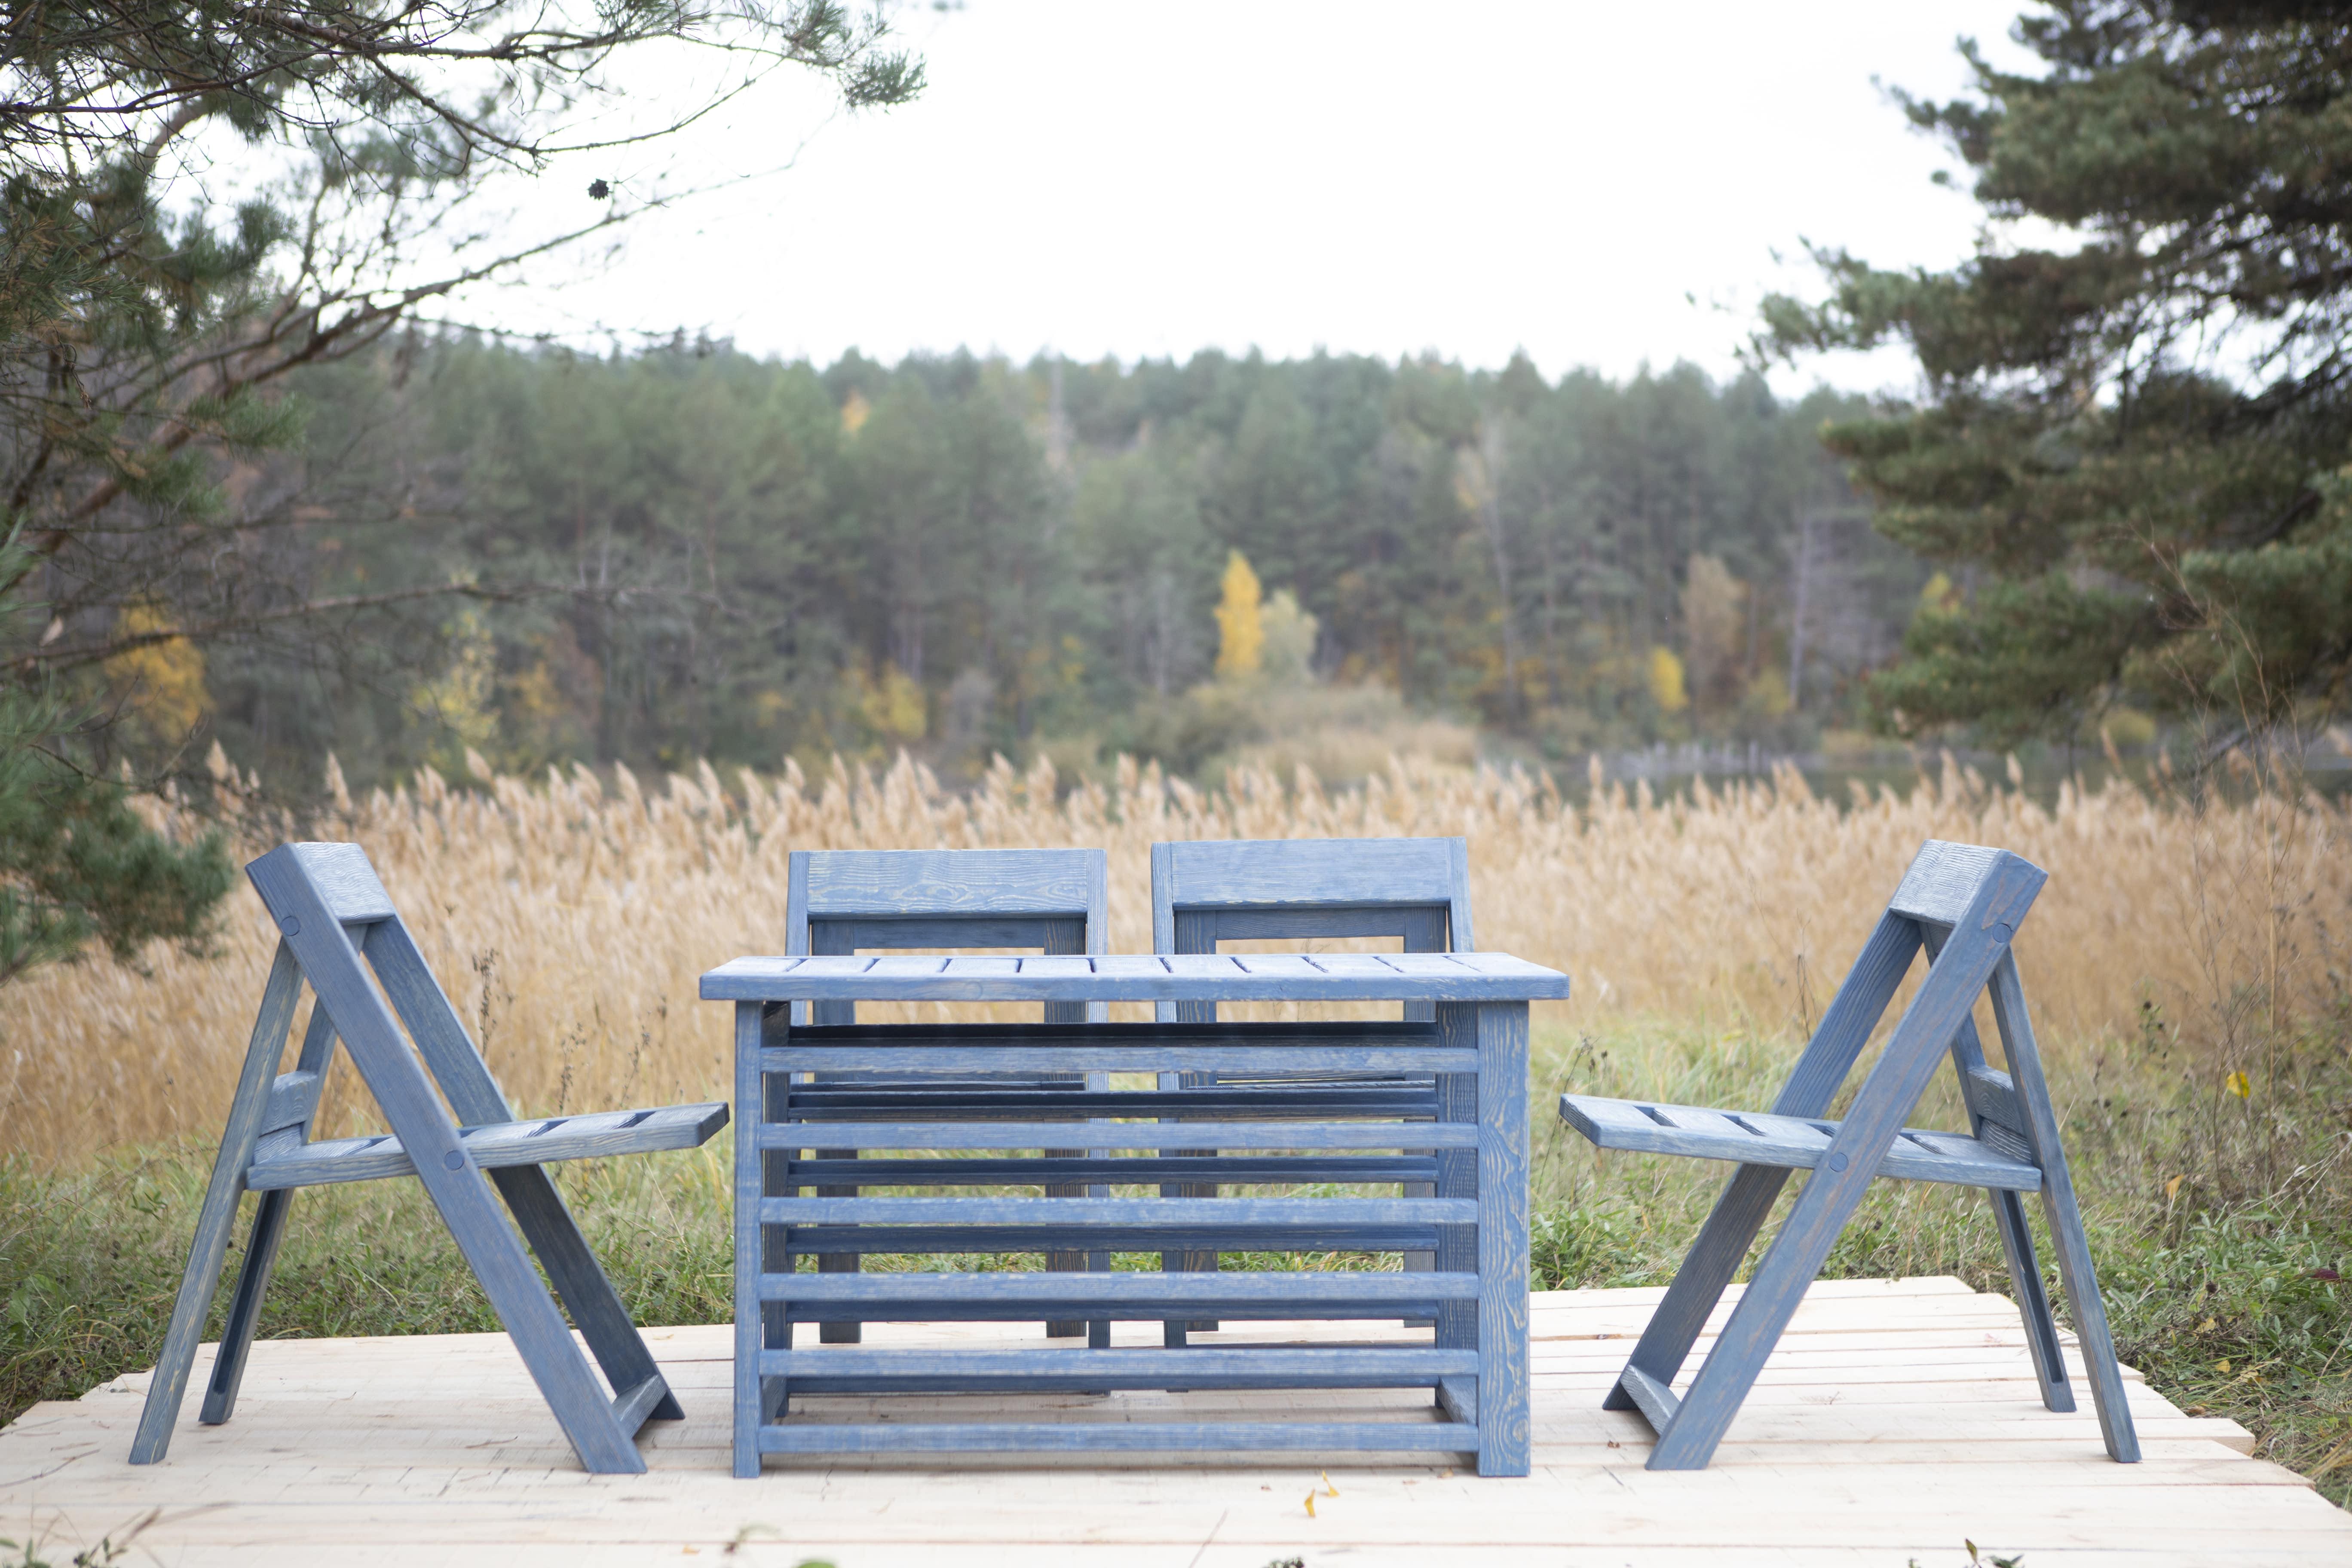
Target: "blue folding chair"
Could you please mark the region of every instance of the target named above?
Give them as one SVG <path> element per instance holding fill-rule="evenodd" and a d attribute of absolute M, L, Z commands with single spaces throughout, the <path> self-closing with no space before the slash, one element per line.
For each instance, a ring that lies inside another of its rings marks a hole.
<path fill-rule="evenodd" d="M 415 1176 L 421 1180 L 584 1467 L 604 1474 L 644 1471 L 634 1436 L 646 1419 L 682 1419 L 683 1412 L 543 1167 L 556 1161 L 697 1147 L 729 1121 L 723 1102 L 518 1121 L 357 844 L 304 843 L 281 846 L 246 868 L 281 934 L 169 1327 L 131 1452 L 132 1464 L 154 1463 L 165 1457 L 244 1191 L 261 1196 L 199 1419 L 215 1426 L 230 1418 L 295 1189 L 334 1183 Z M 310 1127 L 339 1037 L 390 1125 L 391 1134 L 312 1142 Z M 304 984 L 316 994 L 293 1071 L 277 1072 Z M 616 1394 L 604 1394 L 538 1272 L 543 1269 Z M 499 1214 L 494 1186 L 521 1235 Z"/>
<path fill-rule="evenodd" d="M 1598 1147 L 1734 1162 L 1738 1165 L 1604 1405 L 1640 1411 L 1658 1435 L 1647 1468 L 1704 1468 L 1872 1179 L 1880 1176 L 1982 1186 L 1990 1196 L 2044 1405 L 2055 1412 L 2075 1408 L 2054 1321 L 2036 1259 L 2021 1194 L 2041 1193 L 2108 1455 L 2128 1464 L 2140 1454 L 2011 942 L 2047 877 L 2037 866 L 2002 850 L 1930 840 L 1921 848 L 1769 1113 L 1732 1111 L 1565 1094 L 1559 1114 Z M 1793 1169 L 1813 1172 L 1684 1395 L 1672 1392 L 1675 1377 Z M 1925 979 L 1842 1120 L 1824 1114 L 1921 950 L 1929 959 Z M 1947 1051 L 1969 1110 L 1973 1135 L 1910 1129 L 1903 1125 Z M 2008 1070 L 1990 1067 L 1971 1016 L 1976 999 L 1989 989 Z"/>

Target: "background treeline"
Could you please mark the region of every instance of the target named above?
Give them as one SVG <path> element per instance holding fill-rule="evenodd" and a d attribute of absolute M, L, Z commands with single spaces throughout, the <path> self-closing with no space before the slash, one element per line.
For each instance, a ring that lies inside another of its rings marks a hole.
<path fill-rule="evenodd" d="M 1720 386 L 1687 365 L 1616 384 L 1582 371 L 1549 384 L 1524 360 L 1491 374 L 1430 360 L 1194 358 L 1128 366 L 950 357 L 786 364 L 686 340 L 607 358 L 465 340 L 422 341 L 322 369 L 293 383 L 308 438 L 230 472 L 231 551 L 160 552 L 152 576 L 90 598 L 85 618 L 238 626 L 209 642 L 162 641 L 108 661 L 122 744 L 176 749 L 208 733 L 266 776 L 312 778 L 330 747 L 357 781 L 477 751 L 503 767 L 569 759 L 668 763 L 912 751 L 958 773 L 1000 751 L 1085 766 L 1125 750 L 1198 771 L 1277 726 L 1440 712 L 1519 750 L 1558 759 L 1691 738 L 1795 746 L 1849 712 L 1853 677 L 1896 648 L 1928 571 L 1874 532 L 1817 434 L 1861 401 L 1828 392 L 1785 403 L 1753 375 Z M 1237 551 L 1265 592 L 1266 653 L 1216 681 L 1220 598 Z M 351 608 L 268 619 L 271 602 Z"/>

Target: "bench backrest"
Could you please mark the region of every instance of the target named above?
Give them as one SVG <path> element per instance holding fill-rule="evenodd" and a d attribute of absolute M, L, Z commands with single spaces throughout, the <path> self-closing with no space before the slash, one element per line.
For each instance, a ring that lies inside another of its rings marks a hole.
<path fill-rule="evenodd" d="M 1107 857 L 1101 848 L 795 851 L 788 858 L 787 955 L 846 954 L 866 950 L 1034 948 L 1046 954 L 1100 954 L 1108 952 Z M 855 1003 L 818 1003 L 810 1016 L 794 1021 L 827 1025 L 855 1022 Z M 1047 1004 L 1046 1022 L 1085 1022 L 1090 1017 L 1083 1004 Z"/>
<path fill-rule="evenodd" d="M 1398 937 L 1407 952 L 1474 950 L 1465 838 L 1458 837 L 1178 841 L 1155 844 L 1150 853 L 1155 952 L 1214 953 L 1222 941 Z M 1162 1021 L 1201 1022 L 1214 1018 L 1214 1004 L 1160 1004 Z M 1428 1003 L 1407 1006 L 1409 1019 L 1434 1016 Z"/>

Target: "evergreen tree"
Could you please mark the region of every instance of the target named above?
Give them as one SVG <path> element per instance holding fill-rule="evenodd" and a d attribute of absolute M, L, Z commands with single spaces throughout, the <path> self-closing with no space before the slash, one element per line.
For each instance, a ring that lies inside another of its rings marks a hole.
<path fill-rule="evenodd" d="M 1926 401 L 1831 426 L 1826 440 L 1881 501 L 1878 526 L 1921 554 L 1961 568 L 1969 602 L 1918 616 L 1901 661 L 1872 687 L 1881 719 L 1901 730 L 1966 721 L 1995 740 L 2071 731 L 2110 702 L 2127 698 L 2214 721 L 2214 742 L 2285 721 L 2341 713 L 2352 700 L 2352 510 L 2343 501 L 2352 446 L 2352 25 L 2340 6 L 2268 0 L 2059 0 L 2012 29 L 2042 63 L 2032 75 L 2000 70 L 1966 44 L 1976 93 L 1950 103 L 1904 100 L 1914 125 L 1941 137 L 1972 170 L 1990 226 L 1972 259 L 1946 271 L 1888 272 L 1834 248 L 1815 252 L 1834 287 L 1824 300 L 1770 300 L 1756 348 L 1764 356 L 1906 341 L 1918 358 Z M 2042 220 L 2072 237 L 2066 246 L 2006 245 L 2000 237 L 2023 220 Z"/>

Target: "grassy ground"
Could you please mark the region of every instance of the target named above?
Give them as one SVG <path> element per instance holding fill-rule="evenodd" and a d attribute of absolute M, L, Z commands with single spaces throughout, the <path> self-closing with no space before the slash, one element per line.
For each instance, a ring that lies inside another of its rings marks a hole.
<path fill-rule="evenodd" d="M 2063 1057 L 2055 1091 L 2065 1110 L 2070 1151 L 2123 1356 L 2177 1403 L 2249 1426 L 2267 1456 L 2313 1476 L 2332 1501 L 2352 1507 L 2352 1300 L 2341 1276 L 2352 1264 L 2352 1073 L 2340 1026 L 2284 1050 L 2264 1092 L 2241 1097 L 2172 1071 L 2161 1039 Z M 54 1176 L 0 1163 L 0 1419 L 151 1363 L 168 1316 L 211 1151 L 183 1146 Z M 1666 1280 L 1721 1183 L 1720 1165 L 1593 1152 L 1549 1113 L 1562 1089 L 1703 1104 L 1768 1105 L 1793 1050 L 1788 1043 L 1663 1026 L 1628 1027 L 1602 1038 L 1539 1041 L 1535 1073 L 1535 1265 L 1544 1287 L 1654 1284 Z M 272 1337 L 495 1330 L 496 1321 L 415 1184 L 388 1182 L 313 1190 L 299 1199 L 263 1324 Z M 637 1318 L 647 1324 L 725 1321 L 731 1284 L 723 1140 L 698 1152 L 562 1167 L 567 1195 Z M 1953 1272 L 1981 1288 L 2008 1289 L 2000 1251 L 1981 1195 L 1969 1190 L 1882 1183 L 1839 1244 L 1826 1272 L 1842 1278 Z M 1959 1126 L 1956 1099 L 1939 1083 L 1918 1121 Z M 1393 1259 L 1333 1257 L 1285 1261 L 1312 1267 L 1394 1267 Z"/>

